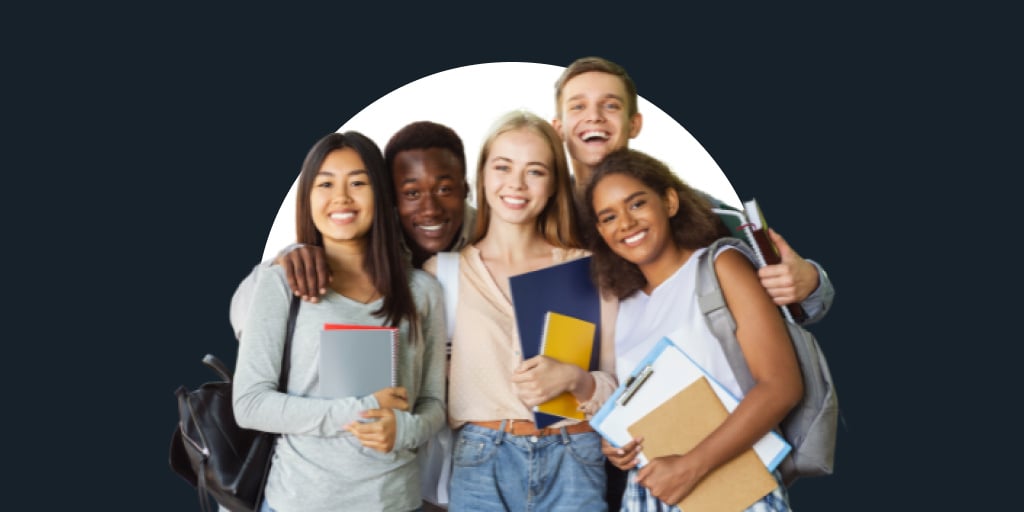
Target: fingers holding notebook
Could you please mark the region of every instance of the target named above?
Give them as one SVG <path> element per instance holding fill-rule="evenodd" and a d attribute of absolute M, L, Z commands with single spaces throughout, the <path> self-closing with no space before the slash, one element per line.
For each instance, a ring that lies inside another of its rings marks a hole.
<path fill-rule="evenodd" d="M 404 411 L 409 411 L 409 406 L 406 389 L 400 385 L 396 387 L 390 387 L 379 390 L 373 394 L 381 408 L 390 409 L 394 409 Z"/>
<path fill-rule="evenodd" d="M 352 433 L 363 446 L 384 453 L 390 452 L 394 447 L 396 438 L 397 426 L 394 410 L 389 409 L 374 409 L 361 412 L 361 417 L 372 421 L 365 423 L 361 421 L 348 424 L 345 429 Z"/>

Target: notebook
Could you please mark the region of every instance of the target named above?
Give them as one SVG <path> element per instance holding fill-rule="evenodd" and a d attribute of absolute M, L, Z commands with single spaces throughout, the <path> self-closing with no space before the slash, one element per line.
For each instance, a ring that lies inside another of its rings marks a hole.
<path fill-rule="evenodd" d="M 590 276 L 590 256 L 509 277 L 509 283 L 523 360 L 539 355 L 545 316 L 549 311 L 571 316 L 594 323 L 596 327 L 590 362 L 587 369 L 599 370 L 600 344 L 600 300 L 598 292 Z M 537 411 L 535 418 L 536 425 L 542 428 L 564 418 Z"/>
<path fill-rule="evenodd" d="M 550 311 L 546 313 L 540 349 L 540 353 L 560 362 L 572 364 L 586 371 L 590 363 L 594 343 L 595 323 Z M 586 419 L 584 413 L 578 409 L 576 399 L 570 392 L 565 392 L 560 395 L 535 407 L 533 411 L 580 420 Z"/>
<path fill-rule="evenodd" d="M 319 366 L 319 384 L 318 395 L 327 398 L 358 397 L 366 396 L 384 388 L 397 386 L 398 328 L 389 327 L 337 324 L 325 324 L 321 334 Z"/>

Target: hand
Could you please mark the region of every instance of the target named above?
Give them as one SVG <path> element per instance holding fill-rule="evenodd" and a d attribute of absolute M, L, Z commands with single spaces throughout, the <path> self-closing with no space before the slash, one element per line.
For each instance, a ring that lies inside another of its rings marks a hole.
<path fill-rule="evenodd" d="M 819 279 L 817 268 L 811 263 L 804 259 L 788 245 L 781 235 L 769 227 L 769 236 L 778 249 L 781 257 L 781 263 L 764 267 L 758 270 L 758 275 L 762 285 L 768 292 L 775 304 L 782 306 L 803 301 L 818 287 Z"/>
<path fill-rule="evenodd" d="M 352 422 L 345 426 L 345 430 L 350 431 L 363 446 L 385 453 L 390 452 L 394 447 L 397 427 L 394 410 L 384 408 L 361 411 L 361 418 L 376 420 L 368 423 Z"/>
<path fill-rule="evenodd" d="M 617 448 L 608 443 L 606 440 L 602 439 L 602 452 L 614 466 L 621 470 L 626 471 L 636 466 L 639 462 L 638 457 L 642 449 L 641 444 L 644 438 L 640 437 L 632 440 L 621 448 Z"/>
<path fill-rule="evenodd" d="M 319 297 L 327 292 L 327 287 L 332 278 L 329 268 L 326 263 L 325 253 L 322 247 L 313 245 L 303 244 L 284 254 L 279 255 L 274 263 L 281 265 L 285 271 L 288 283 L 294 294 L 309 302 L 315 303 L 319 301 Z"/>
<path fill-rule="evenodd" d="M 706 474 L 707 470 L 703 469 L 692 456 L 680 455 L 672 455 L 656 458 L 639 470 L 637 476 L 637 482 L 649 490 L 650 494 L 668 504 L 675 505 L 692 492 L 694 488 Z"/>
<path fill-rule="evenodd" d="M 406 389 L 402 386 L 385 388 L 379 390 L 373 394 L 377 401 L 380 408 L 387 409 L 392 409 L 404 411 L 409 411 L 409 406 Z"/>
<path fill-rule="evenodd" d="M 545 402 L 557 396 L 563 392 L 573 390 L 582 370 L 574 365 L 563 363 L 546 356 L 536 356 L 521 363 L 512 376 L 512 380 L 519 399 L 527 406 L 532 407 Z"/>

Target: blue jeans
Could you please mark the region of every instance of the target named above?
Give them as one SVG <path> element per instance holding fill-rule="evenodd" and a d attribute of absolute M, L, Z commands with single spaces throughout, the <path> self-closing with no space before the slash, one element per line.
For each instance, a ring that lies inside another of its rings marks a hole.
<path fill-rule="evenodd" d="M 275 512 L 275 510 L 270 507 L 268 502 L 265 498 L 257 512 Z M 411 512 L 421 512 L 423 508 L 418 508 Z"/>
<path fill-rule="evenodd" d="M 581 510 L 603 512 L 608 510 L 604 499 L 606 480 L 600 436 L 595 431 L 569 435 L 563 430 L 557 434 L 540 437 L 514 435 L 466 423 L 458 432 L 454 450 L 449 511 L 527 511 L 576 512 Z"/>

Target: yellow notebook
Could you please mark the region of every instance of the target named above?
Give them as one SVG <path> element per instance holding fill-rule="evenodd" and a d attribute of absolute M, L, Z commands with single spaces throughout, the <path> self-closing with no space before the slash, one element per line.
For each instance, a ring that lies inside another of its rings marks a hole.
<path fill-rule="evenodd" d="M 586 371 L 589 367 L 594 344 L 595 324 L 578 318 L 549 311 L 545 316 L 540 349 L 540 354 L 550 357 L 560 362 L 572 364 Z M 577 401 L 571 393 L 567 392 L 535 407 L 535 411 L 563 417 L 581 420 L 585 419 L 585 414 L 577 409 Z"/>
<path fill-rule="evenodd" d="M 634 437 L 644 436 L 643 451 L 648 460 L 667 455 L 684 454 L 696 446 L 725 420 L 729 413 L 713 390 L 705 377 L 701 377 L 629 427 L 629 434 Z M 697 485 L 677 506 L 686 512 L 737 512 L 747 508 L 775 489 L 778 484 L 755 453 L 750 447 L 735 458 L 706 475 Z"/>

